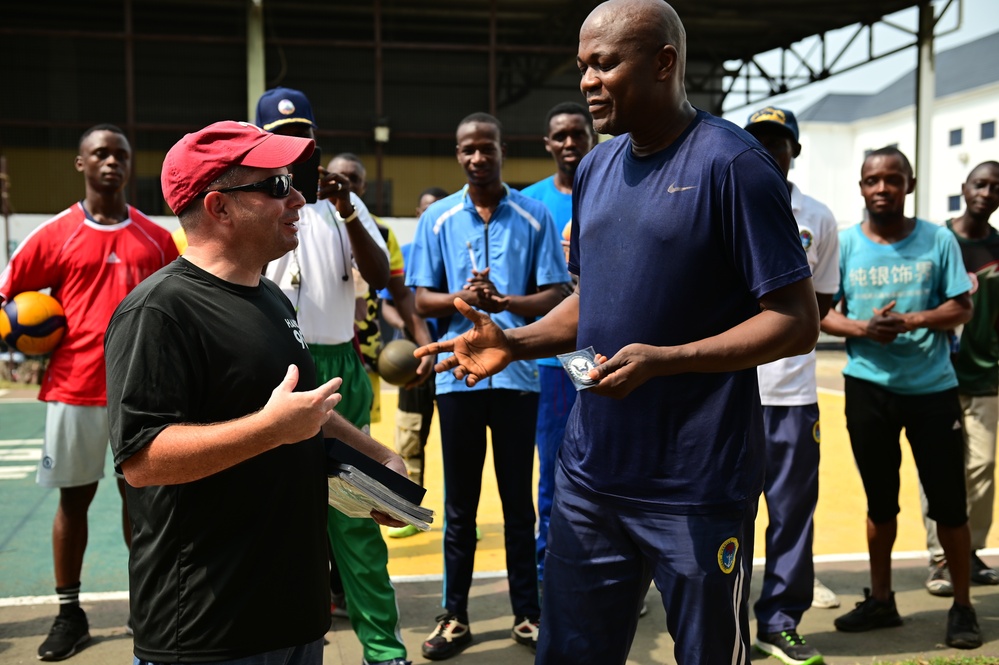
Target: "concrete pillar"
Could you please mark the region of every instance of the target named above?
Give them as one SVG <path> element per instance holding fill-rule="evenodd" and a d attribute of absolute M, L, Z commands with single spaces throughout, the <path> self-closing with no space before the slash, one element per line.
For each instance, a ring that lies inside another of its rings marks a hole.
<path fill-rule="evenodd" d="M 929 218 L 932 187 L 931 177 L 932 125 L 935 91 L 934 25 L 934 7 L 929 0 L 921 0 L 919 7 L 919 26 L 917 39 L 918 59 L 916 78 L 916 150 L 914 166 L 917 181 L 915 195 L 915 213 L 917 217 Z"/>
<path fill-rule="evenodd" d="M 246 42 L 247 108 L 247 121 L 255 122 L 256 103 L 266 88 L 263 0 L 247 0 L 247 38 Z"/>

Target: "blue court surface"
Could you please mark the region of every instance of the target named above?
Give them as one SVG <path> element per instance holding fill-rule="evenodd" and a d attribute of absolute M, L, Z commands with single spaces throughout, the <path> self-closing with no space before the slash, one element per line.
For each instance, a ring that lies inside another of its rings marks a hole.
<path fill-rule="evenodd" d="M 45 405 L 34 399 L 0 400 L 0 548 L 0 598 L 53 595 L 53 580 L 51 538 L 52 521 L 58 504 L 59 490 L 39 487 L 34 480 L 44 432 Z M 127 551 L 124 545 L 121 526 L 121 502 L 114 480 L 109 451 L 105 473 L 90 511 L 89 543 L 83 571 L 84 592 L 122 591 L 127 589 Z"/>

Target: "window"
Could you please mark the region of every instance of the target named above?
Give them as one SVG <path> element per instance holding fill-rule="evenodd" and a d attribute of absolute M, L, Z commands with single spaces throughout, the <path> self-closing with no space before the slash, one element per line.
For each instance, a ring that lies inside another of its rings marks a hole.
<path fill-rule="evenodd" d="M 961 200 L 962 199 L 961 195 L 952 195 L 948 197 L 948 212 L 956 212 L 960 210 Z"/>
<path fill-rule="evenodd" d="M 980 135 L 980 139 L 984 141 L 995 138 L 995 120 L 981 123 Z"/>
<path fill-rule="evenodd" d="M 949 145 L 954 146 L 961 145 L 963 140 L 963 129 L 951 129 L 949 136 Z"/>

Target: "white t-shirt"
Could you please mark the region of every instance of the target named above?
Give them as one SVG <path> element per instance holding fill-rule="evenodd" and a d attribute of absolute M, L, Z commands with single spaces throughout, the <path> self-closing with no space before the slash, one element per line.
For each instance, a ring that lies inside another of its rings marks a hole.
<path fill-rule="evenodd" d="M 792 209 L 812 275 L 812 281 L 816 294 L 835 294 L 839 286 L 839 242 L 837 224 L 829 207 L 802 193 L 792 182 L 790 191 Z M 814 350 L 807 354 L 786 358 L 758 367 L 758 375 L 761 403 L 766 406 L 799 406 L 817 403 L 816 368 L 816 356 Z"/>
<path fill-rule="evenodd" d="M 296 309 L 302 333 L 309 344 L 333 345 L 351 341 L 354 336 L 354 312 L 355 290 L 348 231 L 330 201 L 324 200 L 304 206 L 299 212 L 298 232 L 299 246 L 279 259 L 269 263 L 264 275 L 277 283 Z M 351 203 L 358 212 L 358 219 L 352 223 L 361 223 L 382 250 L 388 255 L 388 249 L 371 215 L 359 197 L 350 193 Z"/>

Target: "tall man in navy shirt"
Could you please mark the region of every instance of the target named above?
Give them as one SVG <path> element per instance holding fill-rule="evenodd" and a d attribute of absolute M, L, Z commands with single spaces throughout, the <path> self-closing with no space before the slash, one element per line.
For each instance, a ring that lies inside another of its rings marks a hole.
<path fill-rule="evenodd" d="M 454 306 L 475 323 L 472 332 L 422 348 L 419 354 L 454 351 L 435 366 L 474 387 L 516 359 L 540 357 L 593 346 L 600 364 L 588 373 L 594 385 L 578 395 L 560 452 L 544 577 L 544 601 L 537 664 L 613 664 L 626 662 L 644 595 L 653 578 L 662 595 L 678 663 L 749 663 L 748 595 L 757 502 L 763 485 L 764 440 L 755 366 L 812 349 L 818 334 L 817 305 L 783 177 L 761 146 L 740 128 L 690 106 L 684 90 L 685 32 L 676 12 L 661 0 L 612 0 L 597 7 L 581 26 L 577 65 L 596 132 L 617 135 L 584 157 L 575 178 L 569 270 L 580 277 L 576 290 L 545 317 L 526 327 L 504 330 L 460 300 Z"/>
<path fill-rule="evenodd" d="M 502 180 L 501 169 L 504 153 L 499 120 L 480 112 L 464 118 L 457 128 L 457 158 L 468 178 L 464 189 L 431 205 L 420 218 L 410 254 L 407 284 L 416 287 L 417 310 L 424 318 L 455 315 L 456 302 L 491 313 L 502 328 L 516 328 L 549 311 L 564 297 L 562 286 L 570 281 L 557 229 L 544 204 L 509 188 Z M 445 493 L 445 612 L 422 647 L 424 656 L 436 660 L 451 657 L 472 641 L 467 608 L 476 544 L 476 518 L 486 446 L 486 428 L 491 431 L 495 472 L 502 505 L 510 596 L 515 617 L 512 638 L 533 648 L 538 640 L 539 601 L 534 546 L 534 511 L 532 486 L 535 426 L 539 385 L 534 362 L 516 362 L 481 385 L 469 386 L 447 374 L 438 375 L 436 385 L 441 431 Z M 451 339 L 472 327 L 462 316 L 452 316 L 442 339 Z"/>

